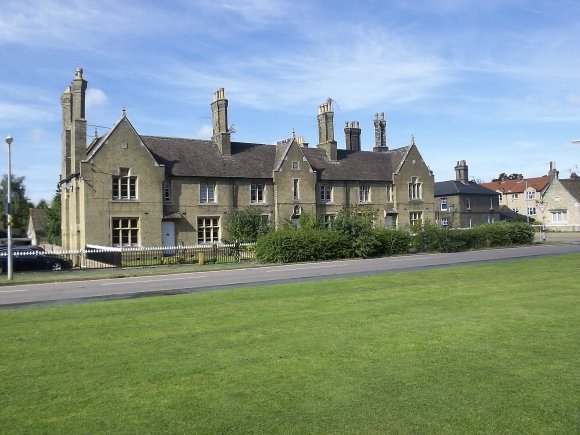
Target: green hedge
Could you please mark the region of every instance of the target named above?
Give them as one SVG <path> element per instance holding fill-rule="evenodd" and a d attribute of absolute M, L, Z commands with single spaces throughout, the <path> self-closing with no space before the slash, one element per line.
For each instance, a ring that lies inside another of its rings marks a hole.
<path fill-rule="evenodd" d="M 256 260 L 265 263 L 286 263 L 329 260 L 347 258 L 362 258 L 397 255 L 422 252 L 457 252 L 475 249 L 524 245 L 532 244 L 534 237 L 533 228 L 525 223 L 519 222 L 502 222 L 461 230 L 442 229 L 426 223 L 422 229 L 412 234 L 398 230 L 388 229 L 374 229 L 363 226 L 357 227 L 357 231 L 345 231 L 343 226 L 338 230 L 327 230 L 319 228 L 286 228 L 271 232 L 259 238 L 256 247 Z M 351 230 L 354 226 L 348 225 Z"/>

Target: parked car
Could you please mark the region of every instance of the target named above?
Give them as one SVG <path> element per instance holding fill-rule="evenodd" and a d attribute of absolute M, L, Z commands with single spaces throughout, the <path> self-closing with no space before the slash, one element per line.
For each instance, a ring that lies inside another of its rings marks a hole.
<path fill-rule="evenodd" d="M 72 262 L 68 259 L 63 258 L 55 255 L 45 253 L 42 249 L 18 249 L 13 251 L 13 271 L 27 271 L 50 270 L 55 271 L 72 268 Z M 6 250 L 0 250 L 0 264 L 1 272 L 6 274 L 7 268 L 7 254 Z"/>

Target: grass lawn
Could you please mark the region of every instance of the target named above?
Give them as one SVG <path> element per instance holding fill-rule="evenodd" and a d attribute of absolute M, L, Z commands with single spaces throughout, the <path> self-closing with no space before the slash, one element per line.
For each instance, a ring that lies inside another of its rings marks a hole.
<path fill-rule="evenodd" d="M 502 433 L 579 433 L 580 254 L 490 264 L 227 291 L 53 307 L 0 310 L 0 433 L 226 433 Z"/>

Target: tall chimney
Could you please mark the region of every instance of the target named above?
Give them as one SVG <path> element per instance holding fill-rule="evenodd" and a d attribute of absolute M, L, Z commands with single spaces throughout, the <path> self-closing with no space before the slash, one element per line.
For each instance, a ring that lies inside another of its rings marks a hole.
<path fill-rule="evenodd" d="M 468 181 L 468 167 L 465 160 L 462 160 L 457 162 L 457 164 L 455 168 L 456 174 L 456 181 L 461 181 L 459 182 L 467 183 Z"/>
<path fill-rule="evenodd" d="M 344 129 L 346 140 L 346 149 L 353 151 L 361 151 L 361 130 L 358 121 L 349 122 L 347 121 Z"/>
<path fill-rule="evenodd" d="M 63 106 L 63 111 L 67 110 L 66 105 L 70 101 L 70 112 L 71 116 L 70 131 L 70 138 L 71 142 L 70 149 L 71 164 L 70 169 L 71 173 L 79 172 L 80 168 L 80 161 L 86 159 L 87 133 L 87 122 L 85 118 L 85 104 L 87 81 L 83 79 L 83 68 L 77 68 L 75 75 L 70 88 L 70 99 L 66 90 L 61 99 Z"/>
<path fill-rule="evenodd" d="M 383 112 L 379 113 L 375 113 L 374 125 L 375 135 L 375 139 L 373 151 L 376 152 L 381 152 L 388 151 L 386 133 L 386 121 Z"/>
<path fill-rule="evenodd" d="M 318 120 L 319 142 L 317 146 L 319 148 L 324 149 L 328 157 L 332 161 L 337 161 L 337 144 L 334 138 L 334 126 L 333 122 L 334 114 L 332 110 L 332 100 L 328 99 L 326 102 L 319 106 L 317 120 Z"/>
<path fill-rule="evenodd" d="M 548 178 L 551 183 L 554 179 L 558 179 L 559 177 L 559 173 L 556 169 L 556 167 L 555 162 L 550 161 L 549 166 L 550 170 L 549 168 Z"/>
<path fill-rule="evenodd" d="M 213 100 L 211 104 L 213 132 L 213 139 L 217 145 L 222 155 L 231 155 L 231 140 L 230 133 L 228 129 L 227 109 L 228 105 L 228 101 L 225 97 L 225 92 L 223 87 L 213 93 Z"/>

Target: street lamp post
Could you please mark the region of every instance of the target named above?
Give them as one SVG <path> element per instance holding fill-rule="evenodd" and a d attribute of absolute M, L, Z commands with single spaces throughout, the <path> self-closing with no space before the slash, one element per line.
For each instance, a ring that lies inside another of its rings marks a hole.
<path fill-rule="evenodd" d="M 12 137 L 8 136 L 5 140 L 8 146 L 8 169 L 7 192 L 7 204 L 6 208 L 7 220 L 7 279 L 12 281 L 13 275 L 12 240 L 12 234 L 11 230 L 12 224 L 11 196 L 11 145 L 13 141 Z"/>

